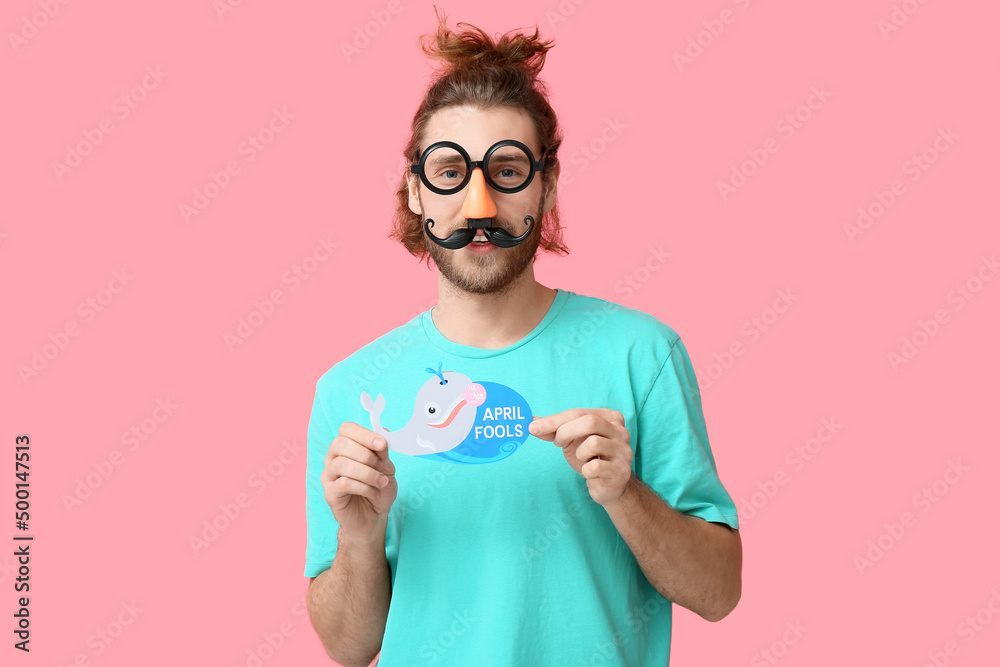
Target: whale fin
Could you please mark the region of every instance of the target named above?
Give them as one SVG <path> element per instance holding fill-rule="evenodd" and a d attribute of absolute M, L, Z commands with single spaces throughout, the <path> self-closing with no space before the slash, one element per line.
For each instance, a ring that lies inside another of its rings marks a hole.
<path fill-rule="evenodd" d="M 423 449 L 427 450 L 427 454 L 432 454 L 438 451 L 436 444 L 432 441 L 422 438 L 418 432 L 415 436 L 416 444 Z"/>
<path fill-rule="evenodd" d="M 385 405 L 385 400 L 383 394 L 378 394 L 374 402 L 366 392 L 362 391 L 360 399 L 361 403 L 365 410 L 369 412 L 373 431 L 382 432 L 387 432 L 389 431 L 380 425 L 380 417 Z"/>

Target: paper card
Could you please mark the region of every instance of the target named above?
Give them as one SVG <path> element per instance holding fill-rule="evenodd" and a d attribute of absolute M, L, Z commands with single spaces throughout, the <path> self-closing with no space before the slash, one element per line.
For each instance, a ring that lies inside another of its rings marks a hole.
<path fill-rule="evenodd" d="M 514 389 L 497 382 L 471 380 L 468 376 L 454 371 L 442 371 L 440 363 L 437 370 L 426 368 L 432 375 L 416 393 L 413 411 L 408 422 L 396 430 L 390 430 L 380 422 L 385 406 L 385 398 L 380 392 L 373 401 L 367 392 L 362 391 L 360 399 L 363 407 L 369 412 L 372 430 L 384 437 L 390 449 L 398 453 L 441 461 L 465 464 L 493 463 L 509 457 L 526 441 L 532 414 L 526 400 Z"/>

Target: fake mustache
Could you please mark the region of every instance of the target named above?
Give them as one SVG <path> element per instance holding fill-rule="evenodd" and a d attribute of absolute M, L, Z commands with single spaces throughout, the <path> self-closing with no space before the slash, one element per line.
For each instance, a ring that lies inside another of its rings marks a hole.
<path fill-rule="evenodd" d="M 534 219 L 530 215 L 525 217 L 524 223 L 529 227 L 522 235 L 515 237 L 503 228 L 487 226 L 493 220 L 490 218 L 470 219 L 468 228 L 459 228 L 446 238 L 442 239 L 434 235 L 431 230 L 435 222 L 429 218 L 425 222 L 425 230 L 433 242 L 447 249 L 456 249 L 464 247 L 473 241 L 477 231 L 481 229 L 489 242 L 498 247 L 507 248 L 518 245 L 529 237 L 533 229 Z"/>

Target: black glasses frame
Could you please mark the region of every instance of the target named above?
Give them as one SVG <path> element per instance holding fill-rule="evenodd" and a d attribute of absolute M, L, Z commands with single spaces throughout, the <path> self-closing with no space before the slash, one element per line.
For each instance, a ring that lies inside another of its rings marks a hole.
<path fill-rule="evenodd" d="M 409 165 L 411 173 L 419 175 L 421 180 L 428 189 L 438 194 L 445 195 L 455 194 L 463 189 L 471 179 L 472 173 L 475 168 L 480 168 L 488 184 L 495 190 L 502 193 L 511 194 L 521 191 L 530 185 L 536 172 L 544 171 L 544 162 L 545 150 L 542 151 L 542 159 L 536 161 L 532 152 L 525 144 L 515 140 L 502 140 L 490 147 L 486 152 L 482 161 L 472 161 L 466 150 L 456 143 L 448 141 L 440 141 L 429 146 L 422 154 L 418 163 Z M 486 166 L 494 152 L 506 146 L 513 146 L 523 150 L 529 158 L 530 172 L 525 182 L 518 186 L 511 188 L 501 186 L 493 181 Z M 453 148 L 464 158 L 467 167 L 464 179 L 458 186 L 446 189 L 439 188 L 430 183 L 424 171 L 425 162 L 430 153 L 434 150 L 442 147 Z"/>

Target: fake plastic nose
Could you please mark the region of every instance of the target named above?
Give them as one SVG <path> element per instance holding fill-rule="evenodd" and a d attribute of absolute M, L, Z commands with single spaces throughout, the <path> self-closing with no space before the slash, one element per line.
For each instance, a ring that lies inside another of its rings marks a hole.
<path fill-rule="evenodd" d="M 467 192 L 461 212 L 466 219 L 475 219 L 492 218 L 497 215 L 497 209 L 489 194 L 487 185 L 481 169 L 477 167 L 473 170 Z"/>

